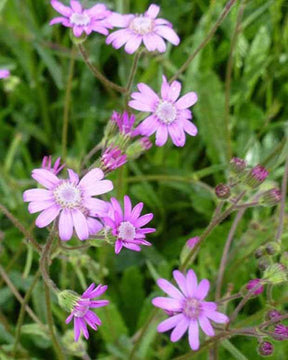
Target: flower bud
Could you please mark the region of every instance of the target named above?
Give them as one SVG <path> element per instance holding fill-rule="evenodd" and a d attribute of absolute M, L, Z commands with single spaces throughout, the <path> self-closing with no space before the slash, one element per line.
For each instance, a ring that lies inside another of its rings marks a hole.
<path fill-rule="evenodd" d="M 280 263 L 283 264 L 287 269 L 288 267 L 288 252 L 286 251 L 282 253 L 280 259 Z"/>
<path fill-rule="evenodd" d="M 273 188 L 269 190 L 263 193 L 263 194 L 259 200 L 260 204 L 263 206 L 272 207 L 278 204 L 281 200 L 281 194 L 280 190 L 276 188 Z"/>
<path fill-rule="evenodd" d="M 72 41 L 75 45 L 80 45 L 86 41 L 87 37 L 86 33 L 84 32 L 80 35 L 82 36 L 76 37 L 74 34 L 72 30 L 70 32 L 70 37 Z"/>
<path fill-rule="evenodd" d="M 252 188 L 256 188 L 262 184 L 265 180 L 267 177 L 269 173 L 264 167 L 258 164 L 258 165 L 251 169 L 247 176 L 245 180 L 245 183 Z"/>
<path fill-rule="evenodd" d="M 70 312 L 72 311 L 77 302 L 81 297 L 75 292 L 70 290 L 65 290 L 58 293 L 58 300 L 59 304 L 65 311 Z"/>
<path fill-rule="evenodd" d="M 267 254 L 270 255 L 275 255 L 279 254 L 281 250 L 281 246 L 278 243 L 274 242 L 270 242 L 267 244 L 266 245 L 265 249 Z"/>
<path fill-rule="evenodd" d="M 106 149 L 101 158 L 101 163 L 102 163 L 101 167 L 105 173 L 108 173 L 123 165 L 127 162 L 127 158 L 126 154 L 123 154 L 119 147 L 111 145 Z"/>
<path fill-rule="evenodd" d="M 230 168 L 233 173 L 239 175 L 237 174 L 242 174 L 245 170 L 247 166 L 247 164 L 245 160 L 240 158 L 234 157 L 233 157 L 230 162 Z"/>
<path fill-rule="evenodd" d="M 198 243 L 200 239 L 200 237 L 198 236 L 191 238 L 187 240 L 186 244 L 188 248 L 192 250 Z"/>
<path fill-rule="evenodd" d="M 265 286 L 261 285 L 261 279 L 252 279 L 247 283 L 246 288 L 249 292 L 250 291 L 253 290 L 253 291 L 251 292 L 255 295 L 258 295 L 262 293 L 264 291 L 264 287 Z"/>
<path fill-rule="evenodd" d="M 265 255 L 260 258 L 258 262 L 258 266 L 259 270 L 263 271 L 268 267 L 270 266 L 271 262 L 269 256 Z"/>
<path fill-rule="evenodd" d="M 259 344 L 258 351 L 259 355 L 265 356 L 269 356 L 273 354 L 274 347 L 273 347 L 272 343 L 267 341 L 264 341 Z"/>
<path fill-rule="evenodd" d="M 277 310 L 275 309 L 273 309 L 269 311 L 268 312 L 266 315 L 266 319 L 269 320 L 275 320 L 281 316 L 281 313 Z"/>
<path fill-rule="evenodd" d="M 230 188 L 228 185 L 220 183 L 215 188 L 215 193 L 218 198 L 224 200 L 229 198 L 231 193 Z"/>
<path fill-rule="evenodd" d="M 286 267 L 283 264 L 277 263 L 269 266 L 268 266 L 264 272 L 263 277 L 263 279 L 268 281 L 272 283 L 273 284 L 279 284 L 285 281 L 287 281 L 287 271 Z"/>
<path fill-rule="evenodd" d="M 254 255 L 256 259 L 261 258 L 264 254 L 264 249 L 263 247 L 259 247 L 259 248 L 255 250 Z"/>
<path fill-rule="evenodd" d="M 283 324 L 277 324 L 274 331 L 275 339 L 280 341 L 288 339 L 288 327 Z"/>

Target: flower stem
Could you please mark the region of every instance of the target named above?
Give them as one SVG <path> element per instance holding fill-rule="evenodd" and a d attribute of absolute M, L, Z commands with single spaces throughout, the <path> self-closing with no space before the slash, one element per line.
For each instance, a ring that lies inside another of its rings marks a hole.
<path fill-rule="evenodd" d="M 67 152 L 67 142 L 68 132 L 69 114 L 69 110 L 71 99 L 72 83 L 74 71 L 75 60 L 74 51 L 74 47 L 73 47 L 71 52 L 71 56 L 70 60 L 68 78 L 67 85 L 65 94 L 64 109 L 63 117 L 62 138 L 62 157 L 65 161 L 66 158 Z"/>
<path fill-rule="evenodd" d="M 225 6 L 219 17 L 214 25 L 210 30 L 207 36 L 206 37 L 202 42 L 188 58 L 176 73 L 169 81 L 170 83 L 178 78 L 180 74 L 181 74 L 185 71 L 196 56 L 199 52 L 201 50 L 206 46 L 213 36 L 218 28 L 229 13 L 231 9 L 236 2 L 238 0 L 229 0 Z"/>
<path fill-rule="evenodd" d="M 286 195 L 287 190 L 288 174 L 288 156 L 287 156 L 285 164 L 283 180 L 282 179 L 281 192 L 281 201 L 279 219 L 279 225 L 277 231 L 276 237 L 276 241 L 280 243 L 281 241 L 281 237 L 283 232 L 284 222 L 285 209 Z"/>
<path fill-rule="evenodd" d="M 105 86 L 114 90 L 121 93 L 126 93 L 127 90 L 124 88 L 112 82 L 103 75 L 89 60 L 89 58 L 85 48 L 82 44 L 78 44 L 78 48 L 86 64 L 97 79 L 105 85 Z"/>
<path fill-rule="evenodd" d="M 142 49 L 138 51 L 137 51 L 134 57 L 133 62 L 126 87 L 126 90 L 127 92 L 125 96 L 125 102 L 124 100 L 125 106 L 126 110 L 128 106 L 128 101 L 132 85 L 133 85 L 133 81 L 137 70 L 137 66 L 141 55 L 143 53 L 143 49 Z"/>

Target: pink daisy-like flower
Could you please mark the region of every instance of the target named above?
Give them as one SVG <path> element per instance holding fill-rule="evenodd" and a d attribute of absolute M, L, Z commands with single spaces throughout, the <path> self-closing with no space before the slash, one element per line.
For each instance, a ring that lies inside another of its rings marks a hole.
<path fill-rule="evenodd" d="M 135 130 L 135 134 L 139 134 L 149 136 L 156 132 L 156 146 L 163 146 L 166 142 L 169 134 L 173 143 L 177 146 L 184 146 L 185 142 L 185 132 L 192 136 L 197 135 L 197 127 L 189 120 L 192 119 L 192 113 L 188 108 L 195 104 L 197 101 L 197 94 L 194 92 L 190 92 L 179 98 L 181 87 L 181 83 L 174 80 L 170 86 L 165 76 L 164 75 L 161 90 L 161 98 L 147 85 L 141 82 L 137 85 L 139 92 L 135 92 L 131 94 L 132 99 L 129 103 L 129 106 L 134 109 L 144 112 L 151 112 L 152 114 L 143 121 Z"/>
<path fill-rule="evenodd" d="M 125 195 L 124 198 L 124 213 L 119 203 L 115 198 L 111 198 L 111 208 L 108 217 L 103 218 L 106 226 L 111 228 L 112 235 L 118 238 L 115 243 L 115 253 L 118 254 L 121 250 L 123 246 L 134 251 L 141 251 L 140 245 L 146 245 L 150 247 L 151 243 L 145 240 L 146 234 L 154 232 L 155 228 L 141 228 L 153 219 L 153 214 L 151 213 L 140 216 L 143 207 L 143 203 L 138 203 L 132 210 L 132 205 L 129 196 Z"/>
<path fill-rule="evenodd" d="M 173 314 L 173 315 L 159 324 L 157 328 L 158 332 L 164 332 L 173 329 L 170 338 L 172 342 L 178 341 L 184 334 L 188 330 L 189 343 L 192 350 L 198 350 L 199 346 L 199 324 L 203 332 L 208 336 L 215 336 L 214 330 L 209 320 L 211 320 L 217 323 L 226 323 L 230 320 L 227 316 L 217 311 L 217 304 L 214 302 L 208 302 L 204 300 L 208 293 L 210 286 L 209 280 L 204 279 L 197 285 L 197 277 L 193 270 L 188 270 L 187 275 L 182 274 L 179 270 L 174 270 L 173 276 L 180 290 L 179 290 L 167 280 L 163 279 L 158 279 L 157 284 L 170 297 L 157 297 L 152 300 L 153 305 Z"/>
<path fill-rule="evenodd" d="M 56 175 L 64 169 L 65 165 L 66 164 L 62 164 L 61 166 L 61 157 L 58 157 L 55 162 L 53 168 L 52 165 L 52 156 L 44 156 L 42 162 L 42 168 L 50 171 L 54 174 Z"/>
<path fill-rule="evenodd" d="M 6 69 L 0 69 L 0 79 L 8 78 L 10 75 L 10 71 Z"/>
<path fill-rule="evenodd" d="M 60 179 L 48 169 L 34 169 L 32 172 L 32 178 L 47 189 L 32 189 L 24 191 L 23 198 L 25 202 L 30 202 L 28 208 L 30 213 L 42 212 L 36 219 L 36 226 L 42 228 L 48 225 L 59 216 L 58 226 L 60 239 L 64 241 L 70 240 L 73 234 L 73 227 L 77 235 L 80 240 L 85 240 L 89 238 L 89 235 L 95 235 L 103 226 L 95 217 L 106 216 L 109 209 L 108 203 L 102 200 L 93 198 L 93 196 L 107 193 L 113 189 L 113 185 L 111 181 L 107 180 L 103 180 L 104 174 L 101 169 L 96 168 L 89 171 L 80 182 L 78 176 L 73 170 L 68 169 L 69 179 Z"/>
<path fill-rule="evenodd" d="M 81 3 L 75 0 L 70 0 L 70 7 L 64 5 L 60 2 L 56 0 L 51 0 L 51 5 L 56 11 L 62 15 L 61 17 L 56 17 L 50 21 L 50 25 L 58 24 L 59 23 L 66 27 L 73 28 L 73 33 L 76 37 L 80 37 L 84 31 L 88 36 L 93 31 L 106 35 L 109 33 L 107 29 L 111 29 L 112 27 L 110 23 L 107 19 L 111 13 L 104 4 L 99 3 L 88 9 L 83 9 Z"/>
<path fill-rule="evenodd" d="M 135 116 L 133 115 L 129 115 L 125 110 L 123 114 L 118 113 L 115 111 L 114 111 L 110 120 L 116 124 L 117 124 L 119 131 L 124 135 L 131 135 L 133 126 L 135 121 Z"/>
<path fill-rule="evenodd" d="M 121 149 L 118 146 L 110 145 L 104 152 L 101 158 L 101 159 L 105 173 L 110 172 L 120 167 L 126 163 L 127 161 L 127 155 L 122 153 Z"/>
<path fill-rule="evenodd" d="M 166 51 L 166 45 L 164 39 L 177 46 L 180 42 L 180 40 L 178 36 L 172 28 L 172 24 L 166 20 L 161 18 L 157 19 L 158 14 L 160 10 L 160 7 L 152 3 L 144 14 L 136 15 L 132 14 L 124 15 L 113 13 L 110 18 L 110 22 L 115 27 L 123 28 L 114 32 L 109 35 L 106 40 L 106 44 L 111 44 L 114 48 L 118 49 L 125 44 L 125 51 L 129 54 L 134 53 L 140 46 L 142 42 L 148 51 L 155 51 L 157 50 L 162 53 Z"/>
<path fill-rule="evenodd" d="M 90 300 L 100 296 L 107 290 L 108 286 L 106 285 L 102 286 L 100 283 L 95 289 L 95 285 L 93 282 L 82 295 L 80 299 L 76 303 L 71 313 L 66 320 L 66 324 L 70 323 L 74 316 L 74 336 L 76 343 L 79 339 L 81 332 L 87 340 L 89 338 L 89 334 L 86 323 L 94 330 L 97 331 L 97 326 L 101 326 L 101 319 L 89 308 L 96 308 L 105 306 L 109 304 L 109 300 Z"/>

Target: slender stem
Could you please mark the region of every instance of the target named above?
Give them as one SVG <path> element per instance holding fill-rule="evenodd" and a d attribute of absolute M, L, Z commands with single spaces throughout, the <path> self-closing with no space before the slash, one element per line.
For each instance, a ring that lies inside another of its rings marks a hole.
<path fill-rule="evenodd" d="M 242 0 L 242 3 L 239 10 L 234 31 L 232 37 L 229 57 L 226 70 L 225 85 L 225 114 L 224 118 L 225 122 L 225 128 L 228 156 L 230 158 L 232 157 L 231 140 L 231 131 L 229 125 L 229 116 L 230 102 L 231 82 L 233 66 L 233 61 L 234 51 L 237 41 L 238 36 L 240 32 L 241 23 L 246 3 L 246 0 Z"/>
<path fill-rule="evenodd" d="M 0 264 L 0 274 L 11 291 L 20 303 L 22 305 L 24 302 L 24 300 L 18 291 L 9 278 L 2 266 Z M 32 319 L 34 321 L 41 326 L 44 326 L 37 316 L 36 315 L 28 305 L 26 303 L 25 308 L 25 309 L 29 315 Z"/>
<path fill-rule="evenodd" d="M 279 224 L 276 236 L 276 241 L 281 242 L 281 237 L 283 232 L 284 222 L 285 209 L 286 195 L 287 190 L 288 170 L 288 156 L 287 156 L 285 164 L 283 180 L 282 179 L 281 192 L 281 203 L 280 207 Z"/>
<path fill-rule="evenodd" d="M 16 328 L 16 332 L 14 345 L 13 350 L 12 352 L 14 357 L 16 357 L 16 354 L 18 345 L 20 338 L 21 333 L 21 329 L 24 319 L 25 312 L 25 308 L 29 300 L 34 288 L 38 281 L 40 275 L 40 271 L 38 270 L 34 277 L 33 281 L 25 295 L 25 296 L 21 305 L 21 307 L 18 318 Z"/>
<path fill-rule="evenodd" d="M 220 299 L 221 295 L 221 291 L 223 280 L 225 270 L 227 262 L 228 255 L 237 227 L 243 216 L 245 212 L 246 208 L 239 210 L 234 220 L 228 235 L 224 248 L 220 264 L 220 268 L 219 268 L 217 280 L 216 285 L 216 290 L 215 297 L 216 301 Z"/>
<path fill-rule="evenodd" d="M 217 303 L 220 304 L 232 301 L 233 300 L 238 299 L 242 297 L 241 293 L 237 293 L 235 294 L 234 294 L 228 297 L 218 300 Z"/>
<path fill-rule="evenodd" d="M 246 203 L 238 205 L 237 205 L 236 209 L 242 209 L 246 210 L 247 208 L 254 207 L 259 205 L 259 201 L 253 201 L 255 202 Z"/>
<path fill-rule="evenodd" d="M 131 89 L 135 75 L 137 70 L 137 66 L 141 55 L 143 51 L 143 49 L 141 49 L 137 51 L 134 57 L 131 69 L 126 87 L 127 92 L 125 96 L 125 108 L 127 108 L 128 101 Z"/>
<path fill-rule="evenodd" d="M 71 53 L 69 68 L 67 85 L 65 94 L 64 109 L 63 117 L 62 138 L 62 156 L 64 160 L 66 159 L 67 151 L 67 141 L 68 133 L 69 113 L 70 103 L 71 101 L 72 83 L 74 71 L 75 59 L 74 52 L 74 48 L 73 46 Z"/>
<path fill-rule="evenodd" d="M 33 247 L 38 253 L 41 253 L 42 249 L 42 248 L 36 241 L 32 236 L 29 231 L 26 230 L 26 229 L 19 221 L 4 205 L 0 203 L 0 210 L 14 225 L 25 237 Z"/>
<path fill-rule="evenodd" d="M 118 92 L 122 93 L 126 93 L 127 90 L 124 88 L 112 82 L 105 77 L 89 60 L 89 58 L 85 48 L 82 44 L 78 44 L 78 48 L 86 64 L 97 79 L 101 82 L 107 87 L 117 91 Z"/>
<path fill-rule="evenodd" d="M 219 17 L 212 28 L 210 30 L 206 37 L 202 42 L 188 58 L 176 73 L 169 81 L 170 83 L 178 78 L 180 74 L 181 74 L 185 71 L 196 56 L 200 51 L 201 50 L 206 46 L 213 36 L 218 28 L 229 13 L 231 9 L 237 0 L 229 0 L 225 6 Z"/>
<path fill-rule="evenodd" d="M 47 321 L 50 334 L 55 353 L 56 353 L 58 359 L 60 360 L 64 360 L 66 358 L 65 357 L 59 343 L 58 342 L 54 332 L 54 324 L 52 312 L 51 307 L 50 290 L 46 283 L 44 283 L 45 297 L 47 316 Z"/>
<path fill-rule="evenodd" d="M 83 161 L 83 165 L 86 165 L 90 159 L 92 157 L 100 150 L 101 150 L 103 146 L 102 142 L 100 142 L 100 143 L 94 146 L 84 158 Z"/>
<path fill-rule="evenodd" d="M 279 316 L 278 316 L 275 318 L 265 322 L 260 325 L 259 328 L 261 330 L 269 326 L 282 321 L 286 319 L 288 319 L 288 314 L 286 313 L 285 315 Z"/>

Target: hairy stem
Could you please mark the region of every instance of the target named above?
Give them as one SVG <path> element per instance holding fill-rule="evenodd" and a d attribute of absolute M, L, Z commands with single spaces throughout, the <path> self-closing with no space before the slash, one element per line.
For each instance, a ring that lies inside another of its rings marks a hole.
<path fill-rule="evenodd" d="M 279 219 L 279 224 L 276 236 L 276 241 L 281 242 L 281 237 L 283 232 L 284 222 L 285 210 L 286 196 L 287 190 L 288 170 L 288 156 L 287 156 L 285 164 L 283 180 L 282 179 L 281 192 L 281 201 Z"/>
<path fill-rule="evenodd" d="M 137 66 L 141 55 L 143 51 L 143 49 L 137 51 L 134 57 L 130 73 L 128 79 L 127 85 L 126 86 L 126 90 L 127 92 L 125 96 L 125 102 L 124 100 L 125 106 L 125 107 L 127 110 L 129 97 L 134 78 L 137 70 Z"/>

